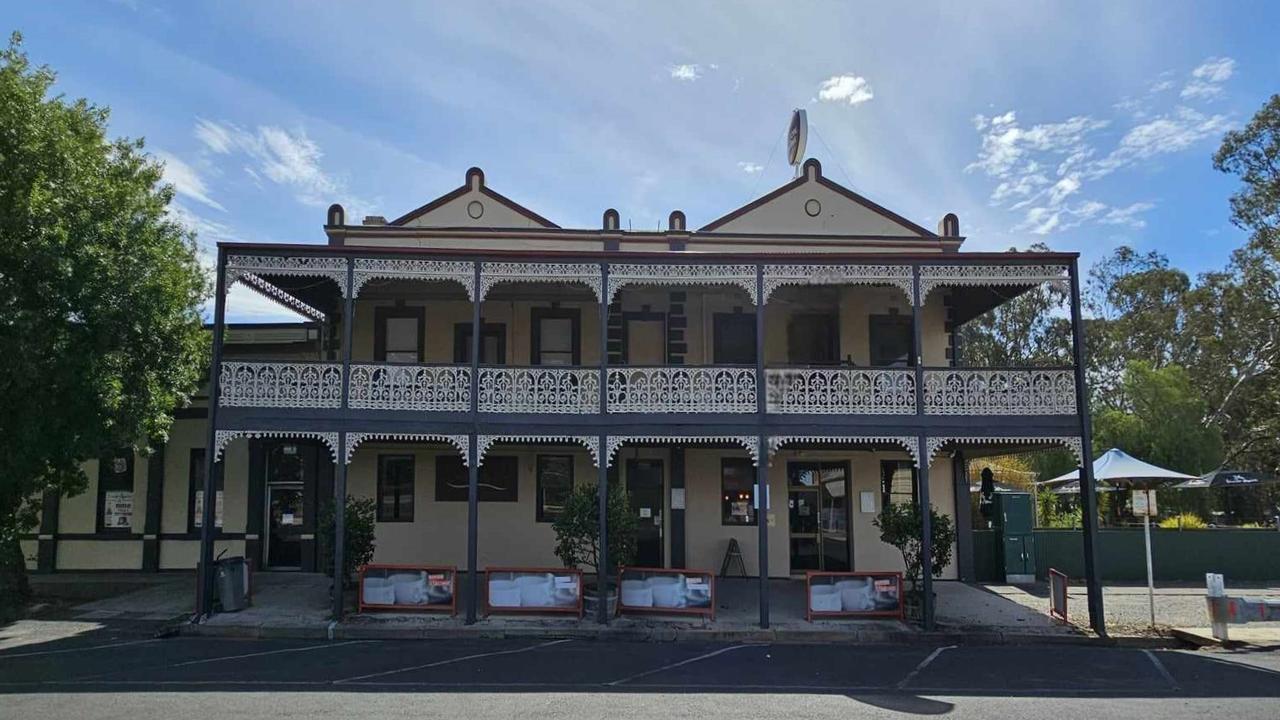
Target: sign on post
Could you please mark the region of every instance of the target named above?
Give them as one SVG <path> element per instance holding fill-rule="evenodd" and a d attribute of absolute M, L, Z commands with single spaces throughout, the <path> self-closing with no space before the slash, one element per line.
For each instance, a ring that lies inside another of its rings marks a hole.
<path fill-rule="evenodd" d="M 1155 490 L 1133 490 L 1131 500 L 1133 514 L 1136 516 L 1149 517 L 1155 517 L 1158 513 L 1156 501 L 1156 494 Z"/>

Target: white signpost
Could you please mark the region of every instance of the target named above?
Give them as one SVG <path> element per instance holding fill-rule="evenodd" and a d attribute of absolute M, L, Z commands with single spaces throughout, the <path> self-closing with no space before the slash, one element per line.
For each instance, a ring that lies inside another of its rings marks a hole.
<path fill-rule="evenodd" d="M 1143 520 L 1147 578 L 1150 618 L 1151 626 L 1155 626 L 1153 567 L 1150 527 L 1150 518 L 1157 514 L 1156 495 L 1154 490 L 1132 490 L 1132 510 L 1135 515 L 1141 515 Z"/>

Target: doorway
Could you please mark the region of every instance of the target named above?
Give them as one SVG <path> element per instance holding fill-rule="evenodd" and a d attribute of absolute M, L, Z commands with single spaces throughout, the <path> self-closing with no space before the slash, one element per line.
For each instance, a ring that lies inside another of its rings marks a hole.
<path fill-rule="evenodd" d="M 637 567 L 664 568 L 664 539 L 663 535 L 664 483 L 663 461 L 657 459 L 628 459 L 626 465 L 626 485 L 632 510 L 636 518 L 636 553 L 634 562 Z"/>
<path fill-rule="evenodd" d="M 307 479 L 309 466 L 313 467 L 313 462 L 309 462 L 309 447 L 293 443 L 278 443 L 267 452 L 267 479 L 265 491 L 265 513 L 267 521 L 264 554 L 264 568 L 272 570 L 299 570 L 303 568 L 304 529 L 308 526 Z"/>
<path fill-rule="evenodd" d="M 792 574 L 810 570 L 847 571 L 851 569 L 852 548 L 848 520 L 851 515 L 849 492 L 849 465 L 845 462 L 816 461 L 812 462 L 789 462 L 787 466 L 788 486 L 788 505 L 790 532 L 790 567 Z"/>

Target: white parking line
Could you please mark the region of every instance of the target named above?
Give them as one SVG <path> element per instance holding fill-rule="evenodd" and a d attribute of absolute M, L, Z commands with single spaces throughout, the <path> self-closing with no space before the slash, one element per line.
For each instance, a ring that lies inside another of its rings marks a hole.
<path fill-rule="evenodd" d="M 955 648 L 953 644 L 952 646 L 945 646 L 937 648 L 923 660 L 906 676 L 895 686 L 899 689 L 903 689 L 913 680 L 931 663 L 946 650 Z"/>
<path fill-rule="evenodd" d="M 1173 691 L 1180 691 L 1180 686 L 1166 667 L 1152 651 L 1148 649 L 1141 650 L 1150 660 L 1157 670 L 1168 683 L 1170 687 Z"/>
<path fill-rule="evenodd" d="M 522 653 L 571 641 L 571 639 L 560 639 L 531 646 L 510 650 L 482 653 L 443 660 L 421 665 L 405 667 L 392 670 L 340 679 L 333 681 L 334 685 L 358 681 L 416 670 L 432 668 L 455 663 L 488 657 Z"/>
<path fill-rule="evenodd" d="M 30 657 L 37 656 L 80 652 L 142 644 L 158 642 L 160 638 L 153 638 L 149 639 L 112 643 L 94 646 L 70 648 L 15 654 L 0 654 L 0 660 L 4 660 L 12 658 Z"/>
<path fill-rule="evenodd" d="M 344 642 L 313 645 L 229 656 L 223 656 L 182 662 L 167 666 L 174 668 L 231 660 L 265 656 L 288 653 L 303 652 L 333 648 L 350 645 L 371 642 L 364 640 L 353 640 Z"/>
<path fill-rule="evenodd" d="M 714 657 L 727 652 L 748 647 L 760 647 L 760 644 L 743 644 L 720 649 L 715 651 L 681 661 L 657 668 L 639 673 L 617 680 L 607 683 L 608 686 L 616 686 L 637 679 Z"/>

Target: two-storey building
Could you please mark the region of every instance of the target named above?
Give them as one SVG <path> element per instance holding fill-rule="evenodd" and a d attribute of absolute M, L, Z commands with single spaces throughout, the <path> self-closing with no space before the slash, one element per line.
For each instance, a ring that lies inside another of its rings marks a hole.
<path fill-rule="evenodd" d="M 246 554 L 259 568 L 315 569 L 342 559 L 316 556 L 317 508 L 328 499 L 362 495 L 377 500 L 376 562 L 455 564 L 471 583 L 465 616 L 475 619 L 475 577 L 487 567 L 557 565 L 551 526 L 571 486 L 586 481 L 625 487 L 638 523 L 638 566 L 717 570 L 732 538 L 740 545 L 748 574 L 760 578 L 760 622 L 769 624 L 769 578 L 788 578 L 809 570 L 900 570 L 899 552 L 881 541 L 873 520 L 888 503 L 917 503 L 951 516 L 961 532 L 944 579 L 971 577 L 968 455 L 1047 445 L 1066 446 L 1081 460 L 1089 452 L 1081 373 L 1078 367 L 977 368 L 958 365 L 957 328 L 1043 282 L 1071 291 L 1073 325 L 1080 325 L 1075 253 L 966 253 L 954 214 L 930 231 L 825 178 L 817 160 L 808 160 L 795 181 L 694 230 L 677 209 L 663 231 L 624 231 L 617 211 L 605 210 L 599 229 L 565 229 L 491 189 L 479 168 L 467 171 L 463 186 L 398 218 L 349 223 L 340 205 L 328 209 L 325 244 L 222 244 L 219 249 L 213 372 L 207 408 L 190 408 L 152 474 L 116 461 L 89 494 L 102 506 L 114 487 L 145 481 L 162 489 L 162 501 L 134 491 L 130 561 L 146 567 L 186 567 L 225 548 Z M 230 342 L 237 329 L 224 325 L 226 290 L 244 283 L 309 318 L 305 346 L 284 348 Z M 65 549 L 56 523 L 38 538 L 58 568 L 103 564 L 100 548 Z M 932 617 L 932 595 L 926 592 L 926 625 Z"/>

